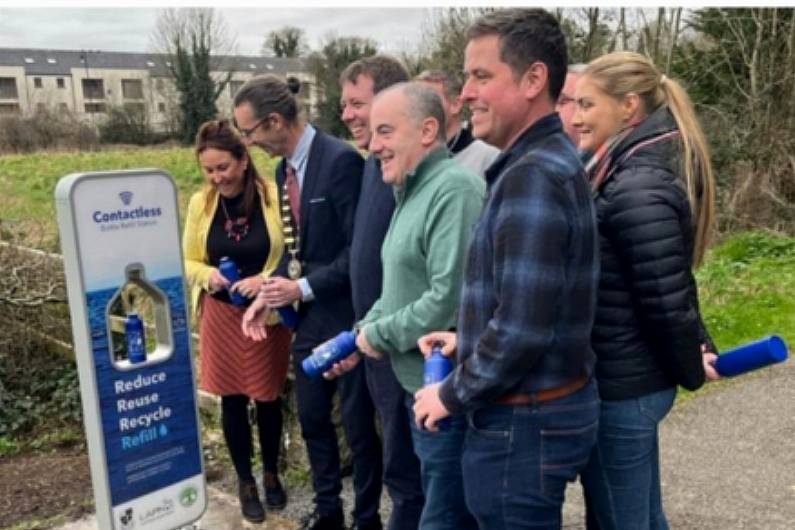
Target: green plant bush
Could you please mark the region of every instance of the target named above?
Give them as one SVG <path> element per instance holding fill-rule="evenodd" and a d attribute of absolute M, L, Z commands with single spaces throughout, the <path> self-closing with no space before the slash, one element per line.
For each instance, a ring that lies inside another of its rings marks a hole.
<path fill-rule="evenodd" d="M 44 345 L 18 340 L 13 353 L 0 352 L 0 436 L 11 440 L 21 438 L 38 430 L 52 431 L 56 429 L 74 427 L 80 424 L 82 415 L 80 405 L 79 386 L 75 363 L 55 353 L 49 353 Z"/>
<path fill-rule="evenodd" d="M 28 117 L 13 115 L 0 117 L 0 153 L 28 153 L 40 150 L 51 149 L 69 149 L 90 150 L 95 149 L 98 144 L 98 138 L 94 129 L 87 124 L 80 122 L 71 112 L 62 112 L 56 113 L 48 110 L 44 110 Z"/>
<path fill-rule="evenodd" d="M 116 106 L 109 109 L 107 118 L 99 126 L 99 133 L 101 142 L 111 144 L 123 144 L 146 145 L 154 143 L 159 139 L 151 129 L 145 107 L 134 107 Z"/>

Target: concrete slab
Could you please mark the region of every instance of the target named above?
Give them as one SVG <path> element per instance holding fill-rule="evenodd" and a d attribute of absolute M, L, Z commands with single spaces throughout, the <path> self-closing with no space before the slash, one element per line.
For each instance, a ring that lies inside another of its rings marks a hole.
<path fill-rule="evenodd" d="M 294 530 L 298 527 L 297 523 L 283 517 L 277 512 L 268 512 L 266 520 L 263 524 L 253 524 L 243 520 L 240 514 L 237 498 L 227 494 L 213 487 L 208 487 L 208 507 L 201 519 L 194 524 L 182 527 L 178 530 Z M 73 522 L 71 522 L 55 530 L 99 530 L 96 519 L 93 515 Z"/>

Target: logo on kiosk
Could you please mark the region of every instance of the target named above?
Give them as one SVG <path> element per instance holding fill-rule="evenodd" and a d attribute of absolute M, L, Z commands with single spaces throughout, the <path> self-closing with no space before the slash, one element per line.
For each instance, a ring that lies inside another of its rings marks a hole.
<path fill-rule="evenodd" d="M 119 193 L 119 196 L 122 202 L 125 206 L 129 206 L 131 202 L 133 197 L 133 193 L 129 191 L 123 191 Z"/>
<path fill-rule="evenodd" d="M 132 530 L 134 527 L 133 508 L 127 508 L 120 516 L 120 524 L 121 522 L 120 530 Z"/>
<path fill-rule="evenodd" d="M 198 498 L 198 492 L 196 488 L 192 486 L 188 486 L 181 491 L 179 495 L 179 499 L 180 503 L 183 507 L 189 507 L 195 503 Z"/>

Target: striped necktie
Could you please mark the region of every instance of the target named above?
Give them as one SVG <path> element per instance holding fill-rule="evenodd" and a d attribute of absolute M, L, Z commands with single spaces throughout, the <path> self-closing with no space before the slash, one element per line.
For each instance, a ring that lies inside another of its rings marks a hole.
<path fill-rule="evenodd" d="M 296 172 L 292 165 L 286 162 L 285 169 L 285 184 L 289 198 L 290 206 L 296 225 L 296 230 L 300 225 L 300 190 Z"/>

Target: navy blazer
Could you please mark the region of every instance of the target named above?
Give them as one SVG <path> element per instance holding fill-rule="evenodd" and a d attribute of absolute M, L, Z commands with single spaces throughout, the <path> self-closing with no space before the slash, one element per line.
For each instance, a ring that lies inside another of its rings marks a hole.
<path fill-rule="evenodd" d="M 312 302 L 300 304 L 301 321 L 296 330 L 294 350 L 298 351 L 312 348 L 342 330 L 351 329 L 353 320 L 349 273 L 349 250 L 352 238 L 355 211 L 360 189 L 364 160 L 350 144 L 331 136 L 316 128 L 317 132 L 311 144 L 301 194 L 300 250 L 298 257 L 303 267 L 303 276 L 307 279 L 315 298 Z M 276 179 L 280 190 L 279 201 L 285 178 L 285 158 L 276 167 Z M 274 275 L 287 277 L 286 270 L 290 256 L 286 251 Z"/>

